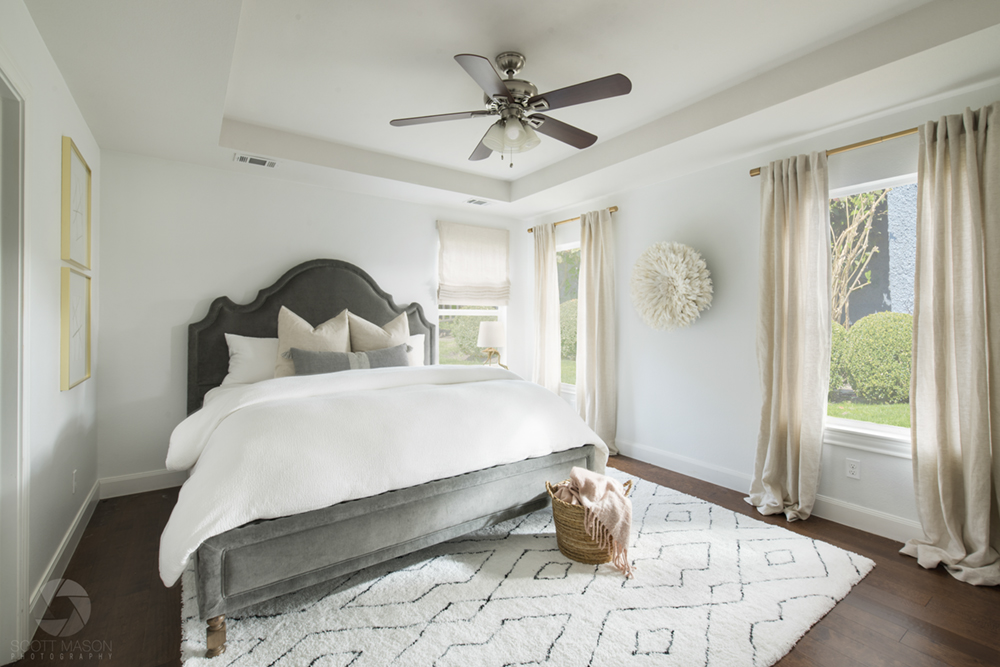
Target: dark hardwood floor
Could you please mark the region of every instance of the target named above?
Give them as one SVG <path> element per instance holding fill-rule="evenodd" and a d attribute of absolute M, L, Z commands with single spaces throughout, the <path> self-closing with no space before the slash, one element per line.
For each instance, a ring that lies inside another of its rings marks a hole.
<path fill-rule="evenodd" d="M 898 554 L 898 543 L 815 517 L 805 522 L 787 523 L 783 518 L 763 517 L 743 501 L 743 494 L 624 457 L 614 457 L 610 465 L 631 474 L 709 501 L 729 509 L 853 551 L 873 559 L 878 566 L 777 664 L 783 667 L 855 667 L 860 665 L 919 667 L 939 665 L 970 666 L 1000 666 L 1000 589 L 961 584 L 941 569 L 927 572 L 912 559 Z M 180 588 L 166 589 L 159 579 L 157 565 L 159 537 L 177 497 L 177 488 L 100 501 L 64 576 L 81 584 L 88 591 L 92 605 L 90 618 L 84 629 L 66 640 L 53 639 L 39 629 L 34 646 L 53 649 L 30 653 L 16 665 L 121 665 L 129 667 L 180 665 Z M 56 619 L 69 614 L 68 600 L 63 598 L 51 610 Z M 59 651 L 63 641 L 70 641 L 72 652 Z M 96 648 L 104 653 L 79 651 Z"/>

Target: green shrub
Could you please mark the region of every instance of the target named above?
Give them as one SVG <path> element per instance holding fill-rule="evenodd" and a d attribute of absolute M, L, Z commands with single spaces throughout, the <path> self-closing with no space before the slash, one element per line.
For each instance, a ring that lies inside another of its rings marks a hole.
<path fill-rule="evenodd" d="M 562 359 L 571 360 L 575 361 L 577 348 L 577 299 L 572 299 L 561 304 L 560 309 L 561 353 Z"/>
<path fill-rule="evenodd" d="M 829 391 L 834 392 L 841 388 L 847 381 L 847 373 L 846 364 L 848 348 L 848 332 L 846 328 L 838 322 L 834 321 L 832 327 L 832 340 L 830 374 Z"/>
<path fill-rule="evenodd" d="M 451 333 L 454 337 L 460 352 L 468 357 L 476 359 L 485 359 L 481 349 L 477 345 L 481 321 L 496 321 L 496 316 L 455 316 L 450 324 Z"/>
<path fill-rule="evenodd" d="M 912 316 L 904 313 L 881 312 L 868 315 L 852 325 L 848 333 L 848 354 L 847 367 L 850 384 L 859 397 L 869 402 L 900 403 L 909 401 L 912 339 Z"/>

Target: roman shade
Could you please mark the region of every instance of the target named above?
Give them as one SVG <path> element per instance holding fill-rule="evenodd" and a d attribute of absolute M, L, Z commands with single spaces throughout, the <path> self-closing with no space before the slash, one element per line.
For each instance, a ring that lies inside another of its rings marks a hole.
<path fill-rule="evenodd" d="M 440 239 L 438 302 L 442 304 L 503 306 L 508 304 L 510 288 L 509 273 L 509 230 L 438 221 L 437 225 Z"/>

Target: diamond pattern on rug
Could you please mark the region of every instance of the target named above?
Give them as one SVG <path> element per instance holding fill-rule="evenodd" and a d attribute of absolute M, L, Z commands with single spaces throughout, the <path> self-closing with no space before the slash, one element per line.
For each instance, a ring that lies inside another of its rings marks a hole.
<path fill-rule="evenodd" d="M 216 659 L 204 659 L 204 623 L 198 618 L 193 568 L 184 572 L 182 658 L 186 667 L 333 665 L 355 667 L 537 664 L 565 666 L 648 665 L 763 667 L 778 661 L 802 635 L 875 566 L 871 560 L 637 478 L 633 488 L 633 530 L 629 554 L 637 569 L 631 581 L 609 565 L 593 566 L 572 562 L 558 551 L 550 508 L 235 613 L 228 618 L 228 650 Z M 629 477 L 612 469 L 609 474 L 622 481 Z"/>

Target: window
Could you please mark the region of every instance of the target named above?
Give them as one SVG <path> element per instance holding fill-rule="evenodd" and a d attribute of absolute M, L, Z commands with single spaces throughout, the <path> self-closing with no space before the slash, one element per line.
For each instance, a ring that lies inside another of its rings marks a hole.
<path fill-rule="evenodd" d="M 497 306 L 453 305 L 440 305 L 438 311 L 438 363 L 444 365 L 482 365 L 487 361 L 487 357 L 477 345 L 479 333 L 479 323 L 483 321 L 505 321 L 505 307 Z"/>
<path fill-rule="evenodd" d="M 916 184 L 911 176 L 833 192 L 830 204 L 833 271 L 833 298 L 832 302 L 833 332 L 828 413 L 830 417 L 892 427 L 910 428 L 909 396 L 916 241 Z"/>
<path fill-rule="evenodd" d="M 487 357 L 478 345 L 480 323 L 484 321 L 499 321 L 504 323 L 510 288 L 509 273 L 509 231 L 505 229 L 468 225 L 438 221 L 439 240 L 438 293 L 438 364 L 472 365 L 486 363 Z"/>
<path fill-rule="evenodd" d="M 575 386 L 576 368 L 577 302 L 580 262 L 580 243 L 576 242 L 557 247 L 557 273 L 559 288 L 561 351 L 561 383 L 567 386 Z"/>

